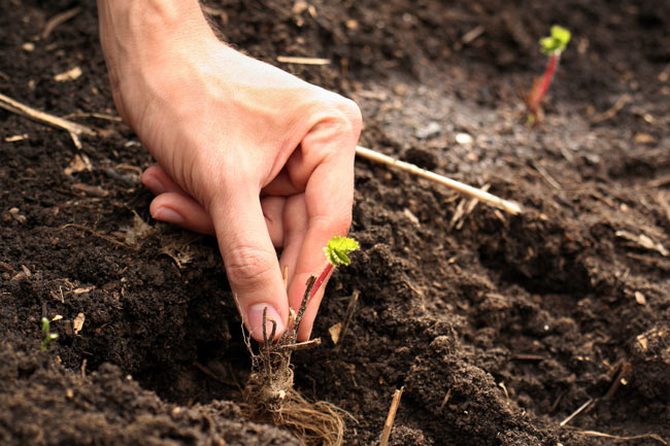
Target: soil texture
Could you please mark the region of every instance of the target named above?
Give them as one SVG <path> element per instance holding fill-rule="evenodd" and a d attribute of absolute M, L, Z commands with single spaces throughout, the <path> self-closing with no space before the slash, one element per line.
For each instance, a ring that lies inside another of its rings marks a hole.
<path fill-rule="evenodd" d="M 361 144 L 520 202 L 527 211 L 517 218 L 465 199 L 441 187 L 358 159 L 353 234 L 364 249 L 332 279 L 313 334 L 325 340 L 320 347 L 294 354 L 296 387 L 309 401 L 324 400 L 343 408 L 358 421 L 347 423 L 346 445 L 377 445 L 394 389 L 405 386 L 391 439 L 392 445 L 605 445 L 610 444 L 661 445 L 670 438 L 670 1 L 571 0 L 542 2 L 527 0 L 366 0 L 362 1 L 208 0 L 206 11 L 225 39 L 243 51 L 358 101 L 366 121 Z M 94 1 L 0 0 L 0 92 L 26 104 L 104 130 L 77 150 L 66 133 L 0 110 L 0 445 L 172 445 L 299 444 L 288 432 L 244 418 L 239 406 L 250 363 L 233 301 L 214 240 L 152 221 L 147 210 L 152 195 L 139 184 L 139 174 L 152 160 L 125 125 L 99 116 L 115 114 L 99 42 Z M 545 62 L 536 42 L 555 22 L 574 31 L 546 104 L 543 124 L 527 128 L 523 98 Z M 345 319 L 352 294 L 359 296 L 344 338 L 334 346 L 328 329 Z M 40 318 L 62 316 L 50 325 L 61 337 L 41 353 Z M 286 65 L 275 61 L 281 55 L 329 58 L 327 66 Z M 71 10 L 71 18 L 49 30 L 50 18 Z M 58 81 L 55 76 L 78 67 L 82 74 Z"/>

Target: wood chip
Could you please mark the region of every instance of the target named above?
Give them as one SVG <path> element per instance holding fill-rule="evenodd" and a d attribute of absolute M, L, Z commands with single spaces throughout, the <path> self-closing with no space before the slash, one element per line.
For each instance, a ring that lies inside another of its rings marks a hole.
<path fill-rule="evenodd" d="M 466 45 L 471 43 L 484 34 L 485 30 L 484 26 L 481 25 L 480 24 L 463 35 L 462 40 L 461 38 L 462 43 Z"/>
<path fill-rule="evenodd" d="M 639 305 L 645 305 L 646 303 L 646 298 L 644 294 L 638 291 L 637 290 L 634 294 L 635 300 Z"/>
<path fill-rule="evenodd" d="M 624 230 L 620 230 L 615 233 L 617 237 L 619 237 L 636 244 L 640 247 L 648 250 L 655 251 L 662 255 L 662 256 L 666 257 L 670 254 L 666 248 L 662 244 L 654 242 L 651 238 L 644 234 L 635 234 Z"/>
<path fill-rule="evenodd" d="M 5 137 L 4 140 L 6 142 L 18 142 L 23 141 L 28 139 L 28 134 L 20 134 L 22 135 L 17 135 L 9 136 Z"/>
<path fill-rule="evenodd" d="M 82 71 L 80 67 L 76 66 L 71 69 L 64 72 L 58 74 L 54 76 L 54 80 L 58 82 L 63 82 L 72 81 L 77 79 L 82 76 Z"/>
<path fill-rule="evenodd" d="M 69 164 L 63 171 L 64 174 L 70 176 L 74 173 L 78 173 L 84 171 L 92 171 L 92 164 L 89 158 L 84 154 L 76 154 L 75 156 Z"/>
<path fill-rule="evenodd" d="M 75 295 L 80 295 L 91 292 L 93 290 L 97 287 L 94 286 L 90 286 L 86 287 L 80 287 L 73 290 L 72 293 Z"/>
<path fill-rule="evenodd" d="M 406 218 L 411 222 L 417 226 L 420 226 L 420 222 L 418 218 L 414 213 L 412 213 L 410 209 L 406 208 L 404 208 L 403 213 Z"/>
<path fill-rule="evenodd" d="M 636 144 L 645 145 L 651 145 L 656 143 L 656 138 L 652 135 L 647 133 L 641 132 L 639 132 L 635 134 L 633 139 Z"/>
<path fill-rule="evenodd" d="M 85 321 L 85 317 L 84 313 L 81 312 L 77 314 L 77 315 L 73 321 L 73 330 L 75 335 L 79 334 L 80 333 L 83 327 Z"/>
<path fill-rule="evenodd" d="M 333 344 L 337 345 L 340 339 L 340 335 L 342 328 L 342 322 L 338 322 L 330 327 L 328 330 L 332 341 L 333 341 Z"/>
<path fill-rule="evenodd" d="M 89 195 L 103 198 L 109 195 L 108 191 L 99 186 L 95 186 L 82 183 L 75 183 L 70 187 L 74 190 L 82 192 L 87 195 Z"/>

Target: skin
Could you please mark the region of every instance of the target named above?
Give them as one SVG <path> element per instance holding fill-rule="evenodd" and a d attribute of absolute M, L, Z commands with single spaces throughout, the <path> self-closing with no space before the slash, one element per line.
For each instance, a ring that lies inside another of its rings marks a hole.
<path fill-rule="evenodd" d="M 267 307 L 268 318 L 276 321 L 278 337 L 286 328 L 290 307 L 298 309 L 308 277 L 319 273 L 327 263 L 321 249 L 333 235 L 346 235 L 351 222 L 355 149 L 362 125 L 360 111 L 354 102 L 301 80 L 273 66 L 242 55 L 215 37 L 196 0 L 98 0 L 100 34 L 117 110 L 158 163 L 145 171 L 141 181 L 156 195 L 150 207 L 153 218 L 216 237 L 227 275 L 243 320 L 254 339 L 262 339 L 262 310 Z M 308 339 L 323 295 L 322 290 L 310 302 L 298 336 L 302 340 Z M 282 276 L 283 267 L 288 267 L 289 288 L 285 289 Z M 275 248 L 282 248 L 279 260 Z"/>

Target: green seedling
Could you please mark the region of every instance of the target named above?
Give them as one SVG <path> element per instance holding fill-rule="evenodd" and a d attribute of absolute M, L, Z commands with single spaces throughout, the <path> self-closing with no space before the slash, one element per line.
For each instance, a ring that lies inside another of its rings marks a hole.
<path fill-rule="evenodd" d="M 48 318 L 42 317 L 41 321 L 41 325 L 42 339 L 40 347 L 40 351 L 46 351 L 50 343 L 58 339 L 58 333 L 52 333 L 50 329 L 50 322 Z"/>
<path fill-rule="evenodd" d="M 323 249 L 328 263 L 317 277 L 311 289 L 308 300 L 313 297 L 333 270 L 337 267 L 350 265 L 351 261 L 349 255 L 353 252 L 359 249 L 359 245 L 357 241 L 351 238 L 338 236 L 334 236 Z"/>
<path fill-rule="evenodd" d="M 257 354 L 253 351 L 249 338 L 245 336 L 245 342 L 252 359 L 252 370 L 244 392 L 247 404 L 244 408 L 254 420 L 268 418 L 275 424 L 289 428 L 300 438 L 302 444 L 320 444 L 328 446 L 338 446 L 343 445 L 345 412 L 333 405 L 325 401 L 309 402 L 293 388 L 294 376 L 291 361 L 292 352 L 321 344 L 319 338 L 304 342 L 297 342 L 298 333 L 307 305 L 335 268 L 351 264 L 350 253 L 360 248 L 355 240 L 345 237 L 333 237 L 323 249 L 328 263 L 318 276 L 310 276 L 297 314 L 292 313 L 289 328 L 277 341 L 275 338 L 276 322 L 266 318 L 267 309 L 263 315 L 263 341 Z M 267 321 L 271 326 L 270 330 L 266 329 Z"/>
<path fill-rule="evenodd" d="M 566 48 L 571 38 L 571 32 L 567 29 L 557 25 L 551 26 L 550 36 L 540 39 L 540 48 L 542 53 L 548 56 L 548 61 L 543 76 L 534 81 L 533 86 L 527 99 L 527 104 L 529 112 L 528 120 L 532 125 L 540 120 L 541 104 L 551 84 L 559 64 L 561 55 Z"/>

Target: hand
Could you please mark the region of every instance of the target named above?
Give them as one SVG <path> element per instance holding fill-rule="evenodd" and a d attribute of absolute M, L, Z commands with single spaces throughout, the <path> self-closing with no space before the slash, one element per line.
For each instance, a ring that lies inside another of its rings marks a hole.
<path fill-rule="evenodd" d="M 215 37 L 198 9 L 181 10 L 187 2 L 116 2 L 99 1 L 102 41 L 108 65 L 117 109 L 159 163 L 142 174 L 143 183 L 157 195 L 151 205 L 151 214 L 158 220 L 174 223 L 198 232 L 216 235 L 225 268 L 244 322 L 254 338 L 262 339 L 262 312 L 277 323 L 277 336 L 286 329 L 290 307 L 298 309 L 308 277 L 318 273 L 327 262 L 321 249 L 333 235 L 345 235 L 350 225 L 353 196 L 353 162 L 361 125 L 360 111 L 352 101 L 303 81 L 279 69 L 236 52 Z M 308 339 L 323 294 L 322 290 L 308 305 L 298 338 Z M 282 269 L 288 268 L 288 294 L 283 283 Z M 284 248 L 278 261 L 275 247 Z"/>

